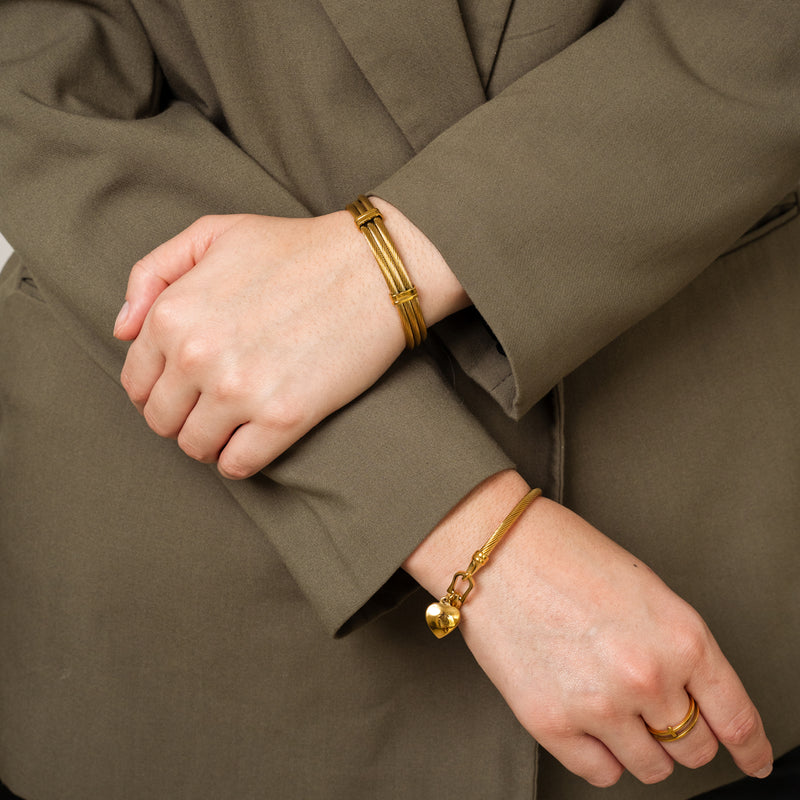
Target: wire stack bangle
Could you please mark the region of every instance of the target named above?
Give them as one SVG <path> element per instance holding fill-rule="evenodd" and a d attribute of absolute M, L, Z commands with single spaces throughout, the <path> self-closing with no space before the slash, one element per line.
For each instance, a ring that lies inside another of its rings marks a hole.
<path fill-rule="evenodd" d="M 347 209 L 353 216 L 356 226 L 365 237 L 381 270 L 401 319 L 407 348 L 412 349 L 420 344 L 426 339 L 427 329 L 420 307 L 416 288 L 411 281 L 393 242 L 387 231 L 380 211 L 364 196 L 360 195 L 356 201 L 348 205 Z"/>

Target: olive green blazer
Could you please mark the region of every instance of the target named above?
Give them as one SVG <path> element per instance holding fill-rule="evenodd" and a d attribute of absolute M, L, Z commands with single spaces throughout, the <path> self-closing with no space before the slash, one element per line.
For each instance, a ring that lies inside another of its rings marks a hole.
<path fill-rule="evenodd" d="M 757 703 L 778 752 L 800 743 L 798 664 L 800 657 L 799 505 L 800 151 L 800 12 L 795 4 L 661 0 L 435 0 L 388 3 L 359 0 L 100 0 L 88 3 L 25 1 L 0 5 L 0 229 L 17 251 L 0 276 L 0 778 L 28 800 L 477 797 L 589 800 L 600 795 L 538 751 L 456 636 L 436 643 L 421 622 L 425 600 L 398 565 L 449 509 L 482 479 L 511 464 L 645 560 L 704 616 Z M 203 214 L 237 212 L 298 216 L 333 211 L 368 189 L 394 203 L 432 239 L 469 292 L 475 306 L 438 326 L 427 354 L 404 356 L 372 390 L 329 419 L 253 480 L 229 483 L 147 430 L 118 384 L 125 348 L 110 336 L 132 262 Z M 645 788 L 626 776 L 606 798 L 686 798 L 737 776 L 723 754 L 709 766 Z"/>

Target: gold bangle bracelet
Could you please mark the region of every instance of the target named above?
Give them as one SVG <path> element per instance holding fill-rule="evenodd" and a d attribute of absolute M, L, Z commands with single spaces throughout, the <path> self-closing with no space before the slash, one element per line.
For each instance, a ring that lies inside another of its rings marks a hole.
<path fill-rule="evenodd" d="M 472 555 L 472 559 L 466 570 L 455 573 L 444 597 L 440 601 L 430 604 L 426 611 L 426 621 L 433 634 L 439 639 L 447 635 L 459 625 L 461 617 L 460 608 L 473 588 L 475 573 L 487 563 L 490 554 L 502 538 L 532 502 L 543 493 L 537 488 L 527 493 L 504 519 L 486 543 Z M 460 580 L 466 582 L 466 587 L 460 594 L 455 587 Z"/>
<path fill-rule="evenodd" d="M 416 289 L 411 281 L 394 244 L 386 229 L 381 213 L 365 196 L 359 195 L 357 201 L 348 205 L 347 209 L 353 217 L 356 226 L 364 235 L 380 268 L 389 289 L 393 301 L 399 313 L 407 348 L 412 349 L 422 343 L 427 335 L 427 328 L 423 318 Z"/>

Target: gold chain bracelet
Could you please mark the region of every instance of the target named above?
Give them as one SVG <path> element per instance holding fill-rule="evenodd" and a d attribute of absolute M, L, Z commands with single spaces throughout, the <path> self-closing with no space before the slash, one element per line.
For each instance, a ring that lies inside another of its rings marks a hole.
<path fill-rule="evenodd" d="M 381 213 L 365 196 L 360 195 L 356 201 L 348 205 L 347 210 L 353 215 L 356 226 L 364 235 L 381 270 L 401 319 L 407 348 L 412 349 L 426 340 L 427 330 L 420 307 L 416 288 L 411 281 L 394 244 L 386 229 Z"/>
<path fill-rule="evenodd" d="M 442 638 L 450 633 L 459 625 L 461 617 L 460 608 L 473 588 L 475 573 L 487 563 L 490 554 L 502 538 L 532 502 L 543 493 L 537 488 L 527 493 L 504 519 L 486 543 L 472 555 L 472 559 L 466 570 L 455 573 L 444 597 L 440 601 L 430 604 L 426 611 L 426 621 L 433 634 L 438 638 Z M 456 584 L 460 581 L 466 582 L 466 586 L 462 592 L 456 591 Z"/>

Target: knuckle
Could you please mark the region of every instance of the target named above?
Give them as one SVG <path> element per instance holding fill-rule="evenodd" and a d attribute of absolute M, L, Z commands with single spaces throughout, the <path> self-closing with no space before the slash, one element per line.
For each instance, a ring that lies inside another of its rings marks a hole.
<path fill-rule="evenodd" d="M 625 770 L 619 765 L 605 767 L 597 771 L 586 777 L 587 782 L 596 787 L 601 788 L 607 788 L 616 784 L 620 780 Z"/>
<path fill-rule="evenodd" d="M 167 292 L 158 297 L 149 311 L 149 323 L 157 334 L 170 334 L 177 326 L 180 315 L 180 311 L 176 303 Z"/>
<path fill-rule="evenodd" d="M 145 273 L 149 276 L 165 283 L 163 276 L 161 277 L 162 268 L 164 265 L 161 247 L 156 247 L 140 259 L 133 265 L 132 270 L 139 271 Z"/>
<path fill-rule="evenodd" d="M 711 740 L 696 747 L 689 753 L 681 759 L 681 763 L 685 766 L 691 769 L 696 769 L 709 763 L 713 760 L 718 751 L 718 742 L 715 740 Z"/>
<path fill-rule="evenodd" d="M 120 377 L 121 384 L 131 401 L 135 403 L 144 401 L 146 398 L 126 368 L 122 370 Z"/>
<path fill-rule="evenodd" d="M 211 245 L 218 234 L 228 226 L 228 221 L 231 215 L 220 215 L 208 214 L 197 218 L 189 227 L 185 232 L 189 237 L 196 250 L 203 252 Z"/>
<path fill-rule="evenodd" d="M 742 710 L 723 728 L 719 737 L 720 741 L 727 745 L 736 746 L 741 746 L 747 744 L 751 738 L 757 734 L 760 729 L 760 720 L 754 707 L 750 707 Z"/>
<path fill-rule="evenodd" d="M 211 463 L 216 460 L 216 453 L 211 453 L 208 447 L 199 442 L 194 440 L 191 436 L 181 432 L 178 436 L 177 441 L 180 448 L 187 456 L 201 463 Z"/>
<path fill-rule="evenodd" d="M 248 464 L 235 458 L 225 457 L 224 455 L 219 458 L 218 467 L 221 474 L 225 477 L 234 480 L 241 480 L 250 476 L 253 471 Z"/>
<path fill-rule="evenodd" d="M 152 253 L 148 253 L 136 262 L 131 269 L 131 272 L 141 272 L 145 273 L 149 276 L 155 275 L 154 260 Z"/>
<path fill-rule="evenodd" d="M 128 390 L 128 395 L 130 400 L 137 408 L 141 413 L 144 406 L 147 402 L 149 398 L 149 393 L 143 389 L 139 389 L 132 387 Z"/>
<path fill-rule="evenodd" d="M 670 777 L 674 770 L 674 763 L 670 760 L 661 764 L 655 769 L 649 772 L 644 773 L 638 777 L 641 782 L 649 785 L 661 782 Z"/>
<path fill-rule="evenodd" d="M 169 427 L 160 420 L 158 412 L 152 406 L 149 402 L 143 409 L 143 416 L 148 426 L 153 432 L 162 437 L 168 438 L 172 436 L 173 432 Z"/>
<path fill-rule="evenodd" d="M 664 676 L 664 670 L 663 665 L 653 658 L 642 655 L 637 655 L 622 662 L 624 671 L 623 676 L 624 687 L 627 696 L 643 697 L 648 698 L 663 696 Z"/>
<path fill-rule="evenodd" d="M 710 632 L 701 618 L 697 616 L 696 624 L 690 626 L 683 632 L 682 643 L 682 651 L 685 661 L 689 664 L 696 665 L 702 662 L 708 655 L 711 636 Z"/>
<path fill-rule="evenodd" d="M 216 350 L 214 342 L 204 337 L 195 336 L 189 338 L 182 342 L 176 354 L 176 368 L 184 374 L 191 374 L 197 372 L 214 359 Z"/>
<path fill-rule="evenodd" d="M 306 416 L 302 404 L 287 396 L 280 398 L 273 398 L 264 410 L 261 421 L 261 426 L 273 432 L 288 433 L 303 426 Z"/>
<path fill-rule="evenodd" d="M 226 369 L 219 374 L 209 392 L 217 402 L 224 403 L 241 399 L 249 396 L 250 383 L 246 375 L 234 369 Z"/>
<path fill-rule="evenodd" d="M 558 711 L 550 711 L 539 715 L 536 722 L 537 733 L 543 738 L 550 740 L 565 740 L 574 738 L 582 733 L 582 727 L 577 725 L 572 721 L 567 713 Z"/>

